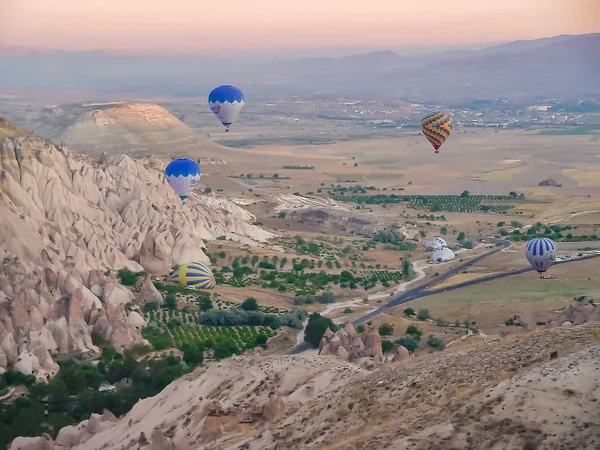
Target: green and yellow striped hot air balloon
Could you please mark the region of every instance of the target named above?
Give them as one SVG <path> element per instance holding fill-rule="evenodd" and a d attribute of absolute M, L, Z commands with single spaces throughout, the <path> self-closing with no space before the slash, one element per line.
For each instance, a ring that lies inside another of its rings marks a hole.
<path fill-rule="evenodd" d="M 205 264 L 198 262 L 191 262 L 182 265 L 170 275 L 169 280 L 173 282 L 176 282 L 185 287 L 193 287 L 201 289 L 210 289 L 215 287 L 215 279 L 210 269 Z"/>
<path fill-rule="evenodd" d="M 453 126 L 451 117 L 445 113 L 439 112 L 434 112 L 423 118 L 421 122 L 421 128 L 423 133 L 435 149 L 435 153 L 439 153 L 439 149 L 451 133 Z"/>

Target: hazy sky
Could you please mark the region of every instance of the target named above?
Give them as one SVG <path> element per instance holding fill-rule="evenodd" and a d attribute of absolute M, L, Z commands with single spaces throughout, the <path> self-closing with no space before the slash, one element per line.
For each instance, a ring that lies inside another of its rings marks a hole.
<path fill-rule="evenodd" d="M 546 37 L 561 34 L 576 34 L 600 31 L 600 0 L 228 0 L 224 1 L 206 0 L 0 0 L 0 43 L 5 45 L 82 50 L 98 49 L 133 50 L 219 51 L 223 50 L 348 47 L 448 46 Z"/>

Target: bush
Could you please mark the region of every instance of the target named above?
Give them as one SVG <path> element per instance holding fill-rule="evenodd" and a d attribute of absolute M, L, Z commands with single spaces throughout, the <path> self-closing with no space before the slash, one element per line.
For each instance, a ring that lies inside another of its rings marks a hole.
<path fill-rule="evenodd" d="M 443 350 L 445 347 L 445 343 L 440 339 L 431 335 L 430 335 L 427 341 L 427 344 L 431 347 L 437 350 Z"/>
<path fill-rule="evenodd" d="M 145 275 L 145 272 L 139 272 L 135 273 L 127 269 L 122 269 L 118 271 L 118 277 L 121 284 L 128 286 L 134 286 L 137 282 L 138 278 L 143 275 Z"/>
<path fill-rule="evenodd" d="M 458 234 L 457 241 L 461 242 L 459 241 L 461 241 L 465 240 L 466 236 L 465 238 L 465 233 L 463 232 L 461 232 Z"/>
<path fill-rule="evenodd" d="M 387 340 L 382 340 L 381 343 L 382 351 L 385 353 L 390 352 L 393 350 L 394 346 L 392 342 Z"/>
<path fill-rule="evenodd" d="M 468 249 L 473 249 L 474 245 L 473 244 L 471 241 L 463 241 L 462 243 L 462 247 Z"/>
<path fill-rule="evenodd" d="M 149 312 L 154 311 L 158 310 L 158 303 L 156 302 L 149 302 L 145 304 L 144 305 L 142 309 L 143 313 L 151 313 Z"/>
<path fill-rule="evenodd" d="M 403 311 L 403 315 L 407 317 L 413 317 L 417 314 L 416 313 L 413 308 L 412 308 L 408 307 L 410 308 L 405 308 Z"/>
<path fill-rule="evenodd" d="M 421 339 L 422 331 L 420 330 L 416 327 L 411 325 L 407 327 L 407 329 L 405 333 L 406 335 L 411 337 L 418 341 L 422 340 Z"/>
<path fill-rule="evenodd" d="M 258 309 L 258 304 L 256 299 L 252 297 L 248 297 L 241 305 L 240 308 L 245 311 L 257 311 Z"/>
<path fill-rule="evenodd" d="M 417 315 L 417 319 L 423 321 L 427 320 L 431 318 L 431 316 L 428 309 L 420 309 Z"/>
<path fill-rule="evenodd" d="M 206 311 L 212 309 L 213 309 L 213 304 L 210 298 L 204 297 L 203 298 L 199 298 L 198 301 L 199 309 L 202 311 Z"/>
<path fill-rule="evenodd" d="M 406 348 L 411 354 L 417 349 L 418 345 L 418 341 L 410 335 L 408 335 L 395 340 L 396 344 L 400 345 Z"/>
<path fill-rule="evenodd" d="M 343 312 L 345 313 L 343 314 L 351 314 L 353 312 L 351 308 L 347 307 L 348 308 L 345 308 Z"/>
<path fill-rule="evenodd" d="M 177 302 L 176 297 L 172 294 L 168 294 L 166 295 L 164 305 L 167 309 L 172 310 L 176 310 L 177 308 Z"/>
<path fill-rule="evenodd" d="M 389 336 L 393 334 L 393 326 L 389 324 L 385 323 L 384 323 L 380 325 L 378 329 L 380 335 L 383 336 Z"/>
<path fill-rule="evenodd" d="M 358 334 L 363 333 L 365 330 L 365 326 L 361 324 L 359 326 L 358 324 L 355 328 Z"/>
<path fill-rule="evenodd" d="M 183 352 L 183 360 L 188 364 L 194 367 L 200 364 L 202 364 L 204 356 L 204 347 L 198 347 L 192 346 L 188 344 L 184 344 L 181 348 Z"/>
<path fill-rule="evenodd" d="M 267 337 L 264 333 L 260 332 L 256 337 L 255 341 L 255 345 L 265 348 L 267 347 Z"/>
<path fill-rule="evenodd" d="M 331 319 L 324 317 L 319 314 L 315 312 L 310 315 L 305 331 L 304 341 L 308 342 L 315 347 L 319 347 L 318 346 L 327 328 L 329 328 L 333 331 L 336 331 L 336 327 Z"/>

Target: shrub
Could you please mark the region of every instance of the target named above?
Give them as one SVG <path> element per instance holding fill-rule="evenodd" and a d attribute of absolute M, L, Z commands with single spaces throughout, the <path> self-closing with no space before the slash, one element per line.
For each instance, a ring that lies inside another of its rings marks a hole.
<path fill-rule="evenodd" d="M 183 352 L 183 360 L 188 364 L 192 366 L 196 366 L 197 365 L 202 364 L 204 356 L 204 347 L 198 347 L 192 346 L 188 344 L 184 344 L 181 348 Z"/>
<path fill-rule="evenodd" d="M 410 335 L 408 335 L 395 340 L 396 344 L 400 345 L 406 348 L 409 352 L 410 353 L 412 353 L 417 349 L 418 345 L 418 341 Z"/>
<path fill-rule="evenodd" d="M 167 294 L 164 305 L 167 309 L 172 310 L 176 310 L 177 308 L 177 301 L 175 295 L 171 294 Z"/>
<path fill-rule="evenodd" d="M 427 344 L 431 347 L 437 350 L 443 350 L 445 347 L 445 343 L 440 339 L 431 335 L 430 335 L 427 341 Z"/>
<path fill-rule="evenodd" d="M 258 304 L 256 299 L 252 297 L 248 297 L 241 305 L 240 308 L 245 311 L 257 311 L 258 309 Z"/>
<path fill-rule="evenodd" d="M 427 320 L 431 318 L 431 316 L 428 309 L 420 309 L 417 315 L 417 319 L 423 321 Z"/>
<path fill-rule="evenodd" d="M 359 334 L 364 332 L 365 328 L 365 326 L 361 324 L 355 327 L 356 330 Z"/>
<path fill-rule="evenodd" d="M 199 309 L 202 311 L 206 311 L 212 309 L 213 309 L 213 304 L 210 298 L 204 297 L 203 298 L 199 298 L 198 301 Z"/>
<path fill-rule="evenodd" d="M 384 323 L 380 325 L 378 329 L 380 335 L 383 336 L 389 336 L 393 334 L 393 326 L 389 324 L 385 323 Z"/>
<path fill-rule="evenodd" d="M 349 314 L 353 312 L 351 308 L 347 307 L 348 308 L 345 308 L 343 312 L 345 313 L 343 314 Z"/>
<path fill-rule="evenodd" d="M 333 331 L 336 331 L 336 327 L 331 319 L 324 317 L 319 314 L 315 312 L 310 315 L 305 331 L 304 341 L 308 342 L 315 347 L 319 347 L 318 346 L 327 328 L 329 328 Z"/>
<path fill-rule="evenodd" d="M 381 341 L 382 351 L 385 353 L 390 352 L 393 350 L 394 346 L 392 342 L 388 340 L 383 340 Z"/>
<path fill-rule="evenodd" d="M 404 316 L 409 317 L 413 317 L 417 314 L 416 313 L 413 308 L 412 308 L 408 307 L 410 308 L 405 308 L 403 311 Z"/>
<path fill-rule="evenodd" d="M 407 329 L 405 333 L 406 335 L 414 338 L 415 340 L 420 341 L 421 339 L 422 331 L 420 330 L 416 327 L 411 325 L 407 327 Z"/>

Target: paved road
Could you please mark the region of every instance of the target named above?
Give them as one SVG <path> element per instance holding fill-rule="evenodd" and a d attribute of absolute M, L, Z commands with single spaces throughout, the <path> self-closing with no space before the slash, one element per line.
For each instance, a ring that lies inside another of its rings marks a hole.
<path fill-rule="evenodd" d="M 423 292 L 430 287 L 439 283 L 464 270 L 474 264 L 493 254 L 497 253 L 506 248 L 510 247 L 511 242 L 504 240 L 497 240 L 503 244 L 490 251 L 471 259 L 460 265 L 422 285 L 406 291 L 394 298 L 390 300 L 387 304 L 382 306 L 368 314 L 353 321 L 352 324 L 357 325 L 368 321 L 373 317 L 391 308 L 414 300 L 423 296 Z M 288 354 L 296 354 L 304 352 L 313 346 L 305 342 L 294 347 L 288 351 Z"/>
<path fill-rule="evenodd" d="M 389 309 L 424 297 L 455 290 L 482 283 L 532 271 L 534 271 L 533 267 L 497 274 L 434 290 L 427 291 L 425 290 L 447 279 L 464 270 L 474 264 L 506 248 L 510 247 L 511 243 L 506 240 L 502 240 L 503 246 L 481 255 L 468 261 L 420 286 L 413 288 L 390 300 L 387 304 L 382 306 L 368 314 L 352 321 L 355 326 L 366 322 L 385 311 Z M 588 256 L 556 262 L 554 265 L 558 265 L 587 260 L 600 257 L 600 253 Z M 299 354 L 313 347 L 309 344 L 305 342 L 292 348 L 287 354 Z"/>

